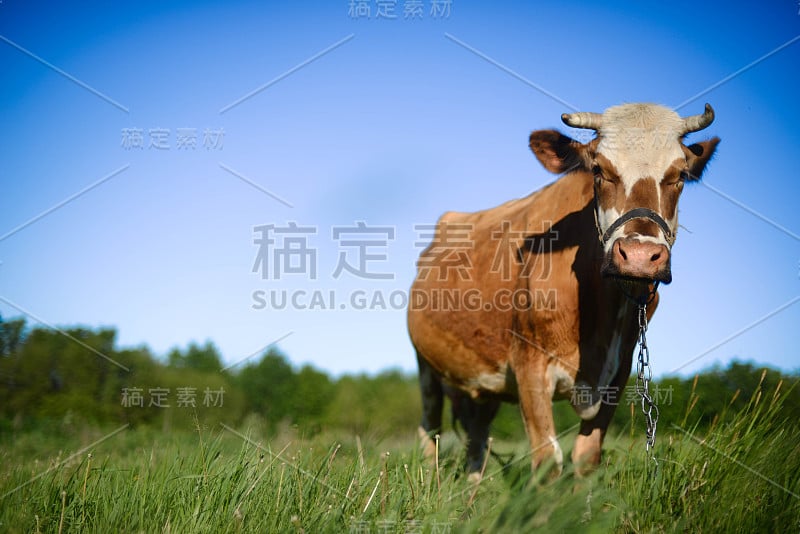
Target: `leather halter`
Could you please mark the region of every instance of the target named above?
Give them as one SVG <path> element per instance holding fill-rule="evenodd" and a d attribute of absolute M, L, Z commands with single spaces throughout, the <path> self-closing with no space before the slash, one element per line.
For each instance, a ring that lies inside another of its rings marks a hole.
<path fill-rule="evenodd" d="M 635 208 L 625 213 L 615 220 L 601 236 L 598 217 L 598 203 L 595 202 L 596 206 L 595 213 L 599 237 L 603 247 L 607 244 L 614 232 L 620 227 L 629 221 L 635 219 L 647 219 L 657 224 L 661 229 L 667 242 L 671 247 L 675 240 L 675 236 L 666 221 L 655 211 L 644 207 Z"/>
<path fill-rule="evenodd" d="M 665 220 L 656 212 L 648 208 L 641 207 L 632 209 L 617 218 L 609 227 L 605 232 L 602 232 L 599 222 L 599 204 L 597 196 L 597 190 L 595 189 L 594 201 L 595 207 L 594 211 L 596 228 L 598 232 L 598 236 L 602 246 L 605 247 L 612 235 L 616 230 L 627 222 L 634 219 L 646 219 L 656 223 L 661 229 L 671 249 L 676 237 Z M 630 300 L 634 302 L 639 306 L 645 306 L 651 302 L 655 298 L 660 282 L 656 280 L 652 284 L 650 290 L 643 295 L 637 297 L 631 294 L 623 288 L 618 278 L 617 282 L 623 294 Z"/>
<path fill-rule="evenodd" d="M 595 223 L 601 245 L 605 247 L 609 241 L 613 233 L 624 224 L 634 219 L 646 219 L 655 223 L 660 227 L 669 246 L 671 248 L 674 243 L 676 237 L 666 221 L 655 211 L 651 209 L 643 207 L 634 208 L 618 217 L 603 233 L 599 221 L 600 206 L 598 197 L 599 193 L 597 185 L 594 186 L 594 209 Z"/>

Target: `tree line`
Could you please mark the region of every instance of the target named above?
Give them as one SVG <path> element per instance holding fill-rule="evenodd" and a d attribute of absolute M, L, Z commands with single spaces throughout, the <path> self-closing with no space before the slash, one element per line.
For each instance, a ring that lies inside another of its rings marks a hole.
<path fill-rule="evenodd" d="M 295 366 L 278 349 L 270 348 L 256 360 L 229 369 L 224 367 L 220 353 L 212 342 L 173 349 L 164 357 L 157 357 L 146 347 L 118 348 L 114 328 L 70 328 L 59 331 L 41 327 L 29 327 L 23 319 L 0 320 L 0 435 L 7 435 L 44 425 L 59 425 L 67 429 L 83 425 L 150 425 L 169 430 L 226 424 L 232 427 L 259 426 L 266 435 L 289 427 L 308 436 L 327 429 L 376 438 L 414 435 L 420 418 L 421 406 L 416 376 L 391 369 L 375 375 L 358 374 L 334 377 L 310 365 Z M 800 411 L 800 391 L 797 374 L 786 374 L 745 362 L 734 362 L 726 368 L 713 367 L 692 378 L 670 377 L 655 380 L 650 389 L 660 409 L 660 426 L 672 423 L 702 429 L 714 424 L 715 419 L 742 411 L 758 389 L 774 391 L 780 382 L 787 393 L 783 406 L 787 419 Z M 613 422 L 619 428 L 642 424 L 632 376 L 627 390 L 607 400 L 620 403 Z M 523 439 L 525 434 L 516 405 L 504 405 L 493 424 L 492 434 L 503 439 Z M 563 430 L 579 421 L 566 401 L 554 404 L 557 428 Z"/>

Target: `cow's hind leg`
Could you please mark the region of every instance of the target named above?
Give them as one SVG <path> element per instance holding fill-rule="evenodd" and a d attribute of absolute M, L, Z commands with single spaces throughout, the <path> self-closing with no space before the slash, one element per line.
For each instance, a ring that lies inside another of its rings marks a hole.
<path fill-rule="evenodd" d="M 461 394 L 458 398 L 457 403 L 454 407 L 454 412 L 467 434 L 467 467 L 470 481 L 479 481 L 487 448 L 490 426 L 500 406 L 500 401 L 494 400 L 475 401 L 466 394 Z"/>
<path fill-rule="evenodd" d="M 418 431 L 424 455 L 430 458 L 434 457 L 436 453 L 436 448 L 433 437 L 441 432 L 443 401 L 443 387 L 440 379 L 433 369 L 418 351 L 417 356 L 419 371 L 419 378 L 422 402 L 422 420 Z"/>

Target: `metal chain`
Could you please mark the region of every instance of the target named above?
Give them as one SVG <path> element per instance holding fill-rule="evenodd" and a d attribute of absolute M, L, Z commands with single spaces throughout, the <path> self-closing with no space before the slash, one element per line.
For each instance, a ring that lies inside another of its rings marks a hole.
<path fill-rule="evenodd" d="M 647 321 L 646 308 L 646 303 L 640 303 L 638 307 L 638 324 L 639 328 L 636 391 L 641 400 L 641 408 L 646 420 L 646 451 L 651 452 L 655 444 L 657 424 L 659 412 L 654 400 L 651 396 L 649 390 L 649 385 L 652 378 L 652 371 L 649 360 L 649 351 L 646 340 Z M 654 455 L 652 460 L 656 461 Z"/>

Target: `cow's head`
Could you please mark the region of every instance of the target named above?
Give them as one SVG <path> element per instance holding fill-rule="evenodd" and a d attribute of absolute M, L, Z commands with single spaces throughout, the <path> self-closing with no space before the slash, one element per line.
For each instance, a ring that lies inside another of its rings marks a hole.
<path fill-rule="evenodd" d="M 698 180 L 719 142 L 717 138 L 686 146 L 683 141 L 685 135 L 706 128 L 714 119 L 713 109 L 707 103 L 704 114 L 683 118 L 668 108 L 652 104 L 626 104 L 607 109 L 603 114 L 583 112 L 562 115 L 562 120 L 569 126 L 596 130 L 597 136 L 585 145 L 554 130 L 534 131 L 530 137 L 530 147 L 546 169 L 557 174 L 575 171 L 587 171 L 593 173 L 597 229 L 604 252 L 603 275 L 646 281 L 671 282 L 670 253 L 678 227 L 678 200 L 685 182 Z"/>

